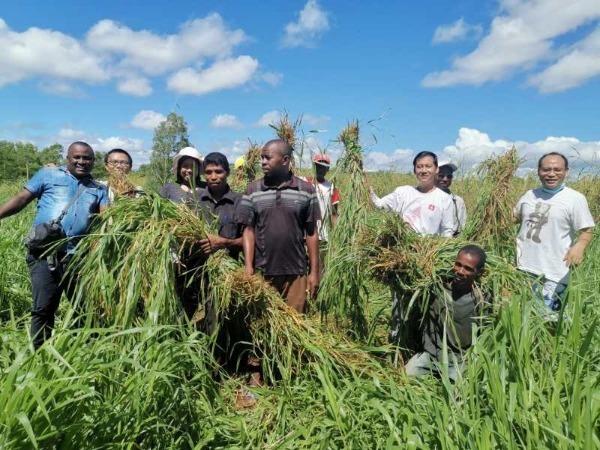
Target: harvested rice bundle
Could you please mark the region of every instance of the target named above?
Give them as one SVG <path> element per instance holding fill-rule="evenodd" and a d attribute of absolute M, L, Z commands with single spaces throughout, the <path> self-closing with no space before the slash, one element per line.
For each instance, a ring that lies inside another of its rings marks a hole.
<path fill-rule="evenodd" d="M 114 193 L 116 197 L 127 196 L 133 196 L 139 189 L 128 179 L 127 175 L 117 171 L 110 171 L 108 179 L 108 186 Z"/>
<path fill-rule="evenodd" d="M 233 316 L 244 315 L 244 324 L 251 332 L 255 356 L 260 357 L 266 378 L 272 381 L 281 378 L 288 380 L 301 371 L 305 372 L 313 370 L 313 363 L 319 366 L 326 366 L 336 372 L 370 376 L 384 377 L 397 375 L 391 370 L 386 372 L 382 367 L 383 362 L 370 355 L 375 351 L 383 353 L 384 349 L 364 348 L 352 343 L 342 336 L 323 331 L 318 322 L 298 313 L 287 305 L 275 289 L 257 275 L 250 276 L 245 273 L 240 263 L 226 256 L 223 251 L 211 256 L 207 265 L 208 279 L 220 281 L 209 284 L 209 288 L 221 323 Z"/>
<path fill-rule="evenodd" d="M 239 192 L 244 192 L 248 184 L 256 179 L 261 173 L 260 159 L 261 151 L 261 146 L 256 143 L 249 142 L 251 143 L 247 151 L 243 157 L 243 163 L 241 167 L 236 167 L 234 176 L 230 178 L 231 182 L 230 183 L 232 190 Z"/>
<path fill-rule="evenodd" d="M 358 337 L 365 337 L 368 333 L 367 308 L 368 292 L 367 288 L 368 276 L 368 268 L 360 257 L 361 251 L 358 239 L 367 222 L 370 208 L 368 186 L 363 169 L 363 152 L 359 142 L 359 128 L 357 122 L 352 122 L 341 132 L 339 139 L 344 145 L 345 151 L 338 161 L 334 183 L 342 186 L 343 201 L 340 203 L 338 220 L 330 235 L 329 248 L 325 261 L 325 273 L 319 293 L 319 307 L 324 320 L 330 314 L 334 316 L 337 323 L 349 320 L 351 333 Z M 343 184 L 337 182 L 342 174 L 346 177 Z"/>
<path fill-rule="evenodd" d="M 91 320 L 101 325 L 110 324 L 126 327 L 147 321 L 153 324 L 176 324 L 181 318 L 181 308 L 175 289 L 176 272 L 186 271 L 185 263 L 187 259 L 201 257 L 195 242 L 214 232 L 214 225 L 206 222 L 187 207 L 179 205 L 153 194 L 137 199 L 122 198 L 96 218 L 89 233 L 80 243 L 69 269 L 74 273 L 77 280 L 76 297 L 90 314 Z"/>
<path fill-rule="evenodd" d="M 468 240 L 478 242 L 487 250 L 493 250 L 499 254 L 507 257 L 514 254 L 514 242 L 516 234 L 513 216 L 513 209 L 517 199 L 511 193 L 512 182 L 521 161 L 518 156 L 516 148 L 514 148 L 499 156 L 490 158 L 482 163 L 479 168 L 479 175 L 483 177 L 480 186 L 480 195 L 474 210 L 471 214 L 462 235 Z"/>

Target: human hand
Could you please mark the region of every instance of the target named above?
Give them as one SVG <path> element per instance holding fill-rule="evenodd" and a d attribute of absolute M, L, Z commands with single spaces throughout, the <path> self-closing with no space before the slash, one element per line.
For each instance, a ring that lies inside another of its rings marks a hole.
<path fill-rule="evenodd" d="M 199 240 L 199 244 L 201 249 L 203 253 L 207 254 L 211 254 L 222 248 L 226 247 L 226 240 L 220 236 L 208 234 L 206 239 Z"/>
<path fill-rule="evenodd" d="M 572 266 L 581 264 L 583 260 L 585 248 L 575 243 L 568 251 L 563 259 L 566 263 L 566 265 L 570 267 Z"/>

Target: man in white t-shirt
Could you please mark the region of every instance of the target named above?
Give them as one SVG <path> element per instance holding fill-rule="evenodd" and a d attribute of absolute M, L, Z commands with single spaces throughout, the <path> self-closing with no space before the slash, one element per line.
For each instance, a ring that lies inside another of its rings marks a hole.
<path fill-rule="evenodd" d="M 450 188 L 452 184 L 454 173 L 458 168 L 455 164 L 448 162 L 440 162 L 437 178 L 437 187 L 450 195 L 453 203 L 453 210 L 456 228 L 453 234 L 455 236 L 459 234 L 459 232 L 463 230 L 467 219 L 467 212 L 464 200 L 459 196 L 451 192 Z"/>
<path fill-rule="evenodd" d="M 538 160 L 538 173 L 542 186 L 525 193 L 518 202 L 514 211 L 516 219 L 521 223 L 517 239 L 517 264 L 519 269 L 541 278 L 539 285 L 544 302 L 551 311 L 558 311 L 561 306 L 561 298 L 568 284 L 569 268 L 582 262 L 585 250 L 592 238 L 592 232 L 595 224 L 586 200 L 582 194 L 564 185 L 564 181 L 568 173 L 568 160 L 563 154 L 552 152 L 544 155 Z M 575 235 L 580 233 L 575 241 Z"/>

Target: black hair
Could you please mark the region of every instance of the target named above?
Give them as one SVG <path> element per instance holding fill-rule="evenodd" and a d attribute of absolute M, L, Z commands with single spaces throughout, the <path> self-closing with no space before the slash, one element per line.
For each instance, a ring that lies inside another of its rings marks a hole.
<path fill-rule="evenodd" d="M 271 145 L 278 144 L 282 144 L 282 156 L 286 156 L 286 155 L 290 157 L 290 159 L 292 158 L 294 149 L 293 148 L 288 142 L 282 139 L 273 139 L 264 144 L 263 148 L 265 148 Z"/>
<path fill-rule="evenodd" d="M 416 168 L 417 162 L 421 159 L 425 157 L 431 157 L 433 160 L 436 167 L 438 166 L 438 161 L 437 156 L 435 153 L 428 151 L 421 151 L 414 157 L 413 162 L 413 172 Z"/>
<path fill-rule="evenodd" d="M 198 166 L 198 171 L 194 183 L 195 187 L 200 187 L 204 184 L 201 179 L 201 172 L 203 167 L 202 162 L 200 162 L 194 157 L 186 155 L 180 158 L 177 164 L 176 178 L 177 184 L 182 184 L 184 180 L 180 174 L 181 166 L 184 161 L 188 159 L 192 159 Z"/>
<path fill-rule="evenodd" d="M 549 156 L 558 156 L 562 158 L 565 164 L 565 169 L 567 170 L 569 169 L 569 165 L 568 160 L 562 153 L 556 152 L 550 152 L 544 154 L 539 158 L 538 163 L 538 170 L 539 168 L 540 170 L 543 159 Z"/>
<path fill-rule="evenodd" d="M 111 149 L 109 152 L 108 151 L 104 157 L 104 163 L 108 165 L 108 159 L 110 155 L 116 153 L 120 153 L 126 155 L 128 159 L 130 167 L 133 163 L 131 155 L 125 150 L 120 148 L 113 148 L 115 149 Z"/>
<path fill-rule="evenodd" d="M 81 146 L 86 147 L 92 151 L 93 152 L 91 145 L 86 142 L 82 141 L 76 141 L 72 143 L 71 143 L 68 148 L 67 151 L 68 153 L 72 147 L 77 146 Z"/>
<path fill-rule="evenodd" d="M 229 174 L 230 172 L 230 168 L 229 163 L 226 156 L 219 152 L 212 152 L 205 156 L 203 163 L 203 167 L 210 165 L 210 164 L 220 166 Z"/>
<path fill-rule="evenodd" d="M 487 255 L 482 248 L 478 246 L 473 244 L 463 246 L 459 251 L 458 254 L 465 253 L 476 256 L 478 259 L 477 268 L 480 272 L 484 267 L 486 263 L 487 259 Z"/>

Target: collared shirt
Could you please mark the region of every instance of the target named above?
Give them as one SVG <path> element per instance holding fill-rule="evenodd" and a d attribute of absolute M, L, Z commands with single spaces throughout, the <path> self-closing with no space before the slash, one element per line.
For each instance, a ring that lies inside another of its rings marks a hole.
<path fill-rule="evenodd" d="M 272 186 L 265 184 L 264 178 L 250 183 L 241 201 L 236 220 L 243 225 L 255 227 L 256 244 L 254 265 L 268 276 L 289 275 L 304 275 L 307 270 L 307 257 L 305 247 L 305 237 L 308 230 L 313 229 L 320 218 L 318 202 L 314 186 L 290 174 L 289 180 L 278 186 Z"/>
<path fill-rule="evenodd" d="M 450 287 L 445 287 L 442 296 L 433 299 L 429 311 L 429 319 L 426 323 L 424 335 L 424 349 L 433 356 L 438 358 L 443 348 L 444 334 L 449 352 L 460 353 L 470 347 L 472 342 L 472 328 L 483 309 L 483 297 L 480 291 L 476 288 L 455 300 L 454 301 Z"/>
<path fill-rule="evenodd" d="M 242 197 L 242 194 L 229 190 L 218 200 L 213 197 L 208 189 L 203 189 L 199 194 L 199 206 L 206 221 L 214 220 L 214 216 L 218 216 L 219 226 L 219 235 L 226 238 L 233 239 L 239 238 L 242 233 L 242 227 L 236 220 L 236 210 Z"/>
<path fill-rule="evenodd" d="M 39 170 L 29 181 L 25 187 L 37 200 L 37 210 L 34 220 L 34 225 L 49 222 L 58 218 L 66 207 L 69 206 L 61 222 L 64 231 L 67 237 L 75 237 L 85 235 L 93 215 L 99 212 L 100 207 L 106 206 L 108 202 L 108 194 L 106 188 L 95 181 L 89 176 L 78 179 L 64 167 L 51 168 L 47 167 Z M 67 250 L 70 254 L 75 248 L 77 239 L 71 239 L 67 246 Z M 70 206 L 69 203 L 77 196 L 75 200 Z"/>

